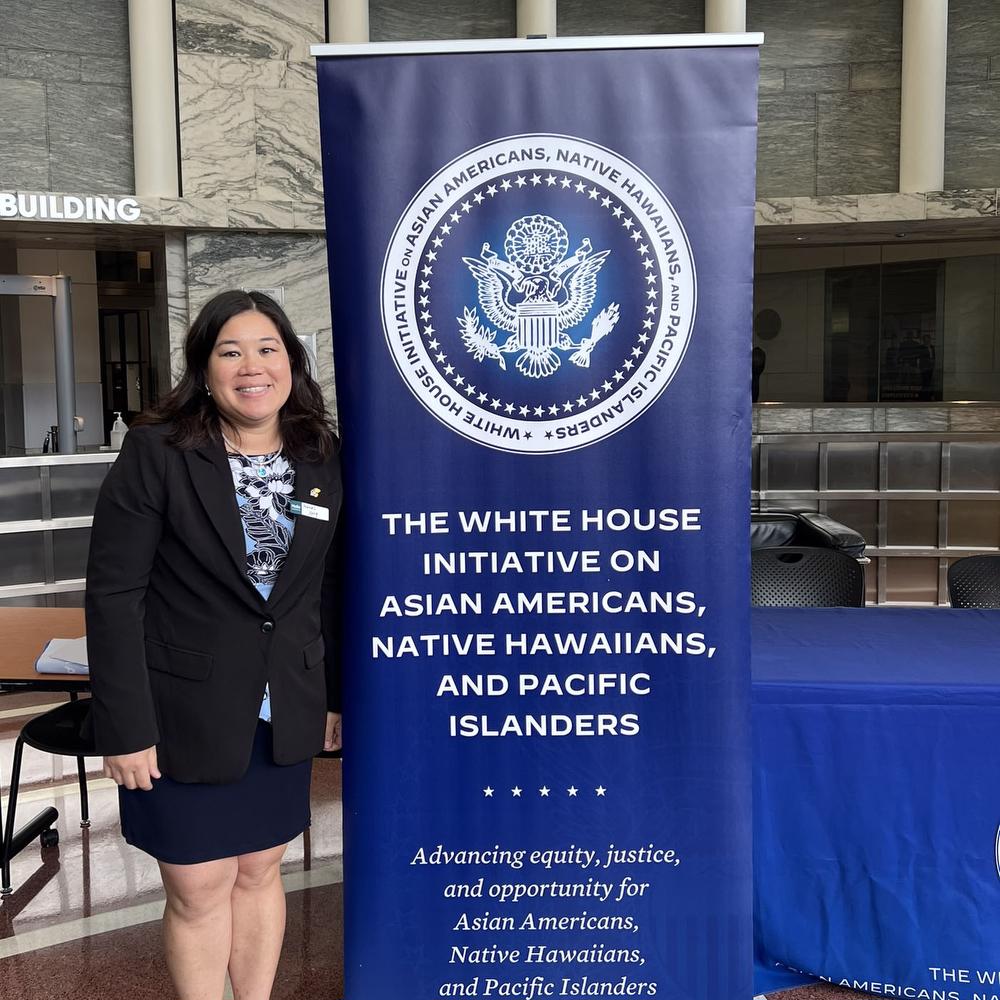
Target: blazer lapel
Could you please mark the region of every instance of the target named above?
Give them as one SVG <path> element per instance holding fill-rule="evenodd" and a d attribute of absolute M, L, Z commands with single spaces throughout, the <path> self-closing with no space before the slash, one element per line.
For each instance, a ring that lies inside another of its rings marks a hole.
<path fill-rule="evenodd" d="M 241 580 L 240 592 L 258 608 L 265 603 L 247 575 L 246 552 L 245 541 L 229 463 L 222 443 L 216 441 L 183 453 L 197 495 Z"/>
<path fill-rule="evenodd" d="M 295 527 L 289 550 L 270 596 L 269 603 L 273 606 L 280 600 L 298 575 L 314 556 L 316 546 L 324 536 L 329 524 L 317 518 L 299 515 L 295 517 Z M 304 503 L 314 503 L 318 506 L 326 506 L 336 498 L 327 493 L 330 480 L 323 465 L 310 463 L 295 463 L 295 480 L 294 497 Z M 319 497 L 313 498 L 309 491 L 318 485 L 322 491 Z M 334 516 L 332 509 L 329 515 Z"/>

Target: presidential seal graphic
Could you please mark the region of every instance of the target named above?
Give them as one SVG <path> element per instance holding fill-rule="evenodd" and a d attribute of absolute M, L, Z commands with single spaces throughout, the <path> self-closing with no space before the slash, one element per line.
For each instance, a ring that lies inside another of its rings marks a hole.
<path fill-rule="evenodd" d="M 608 437 L 641 416 L 667 386 L 683 359 L 694 321 L 696 292 L 694 264 L 684 228 L 666 197 L 639 167 L 604 147 L 570 136 L 531 134 L 502 138 L 467 152 L 443 168 L 417 193 L 398 223 L 387 251 L 382 278 L 382 317 L 389 350 L 405 382 L 426 409 L 449 428 L 482 445 L 518 454 L 552 454 L 584 447 Z"/>

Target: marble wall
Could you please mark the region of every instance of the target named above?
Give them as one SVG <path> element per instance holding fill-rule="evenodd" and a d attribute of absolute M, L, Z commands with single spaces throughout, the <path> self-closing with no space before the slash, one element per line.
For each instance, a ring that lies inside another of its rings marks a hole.
<path fill-rule="evenodd" d="M 322 229 L 322 191 L 315 69 L 309 46 L 325 41 L 325 0 L 176 0 L 183 203 L 191 213 L 221 206 L 229 231 L 168 233 L 165 249 L 165 273 L 171 365 L 175 378 L 183 364 L 181 347 L 189 324 L 206 300 L 219 291 L 231 287 L 283 289 L 284 306 L 297 332 L 316 337 L 320 380 L 329 405 L 334 409 L 331 330 L 325 239 L 316 233 L 261 233 L 254 230 Z"/>
<path fill-rule="evenodd" d="M 753 408 L 752 428 L 754 434 L 817 433 L 930 433 L 961 432 L 996 433 L 1000 427 L 1000 407 L 987 405 L 893 406 L 882 405 L 822 406 L 777 406 L 765 404 Z"/>
<path fill-rule="evenodd" d="M 370 0 L 369 13 L 370 38 L 373 42 L 394 41 L 510 37 L 516 34 L 516 0 L 482 0 L 478 3 L 467 0 L 438 0 L 434 2 L 403 2 L 399 0 Z"/>
<path fill-rule="evenodd" d="M 958 189 L 988 187 L 1000 182 L 1000 18 L 995 0 L 949 0 L 948 82 L 946 103 L 945 189 Z"/>
<path fill-rule="evenodd" d="M 229 202 L 225 225 L 252 228 L 307 228 L 322 201 L 313 62 L 307 49 L 325 37 L 325 0 L 176 0 L 184 200 L 195 206 Z M 753 0 L 748 5 L 748 29 L 763 31 L 758 186 L 760 198 L 880 193 L 894 190 L 897 183 L 902 0 Z M 133 184 L 126 0 L 0 0 L 0 186 L 5 189 L 128 192 Z M 1000 25 L 994 0 L 950 0 L 945 186 L 949 190 L 996 187 L 1000 180 Z M 516 29 L 516 0 L 371 0 L 370 21 L 373 41 L 512 36 Z M 558 29 L 561 36 L 703 31 L 703 0 L 628 0 L 612 5 L 579 0 L 558 0 Z"/>
<path fill-rule="evenodd" d="M 166 300 L 167 312 L 168 369 L 171 383 L 175 381 L 184 368 L 183 343 L 188 329 L 193 318 L 190 314 L 188 299 L 187 235 L 179 230 L 164 235 L 164 283 L 163 296 Z"/>
<path fill-rule="evenodd" d="M 293 227 L 296 212 L 320 207 L 322 198 L 315 69 L 308 47 L 325 39 L 325 0 L 176 0 L 177 54 L 182 168 L 182 192 L 185 200 L 218 199 L 241 203 L 241 209 L 227 221 L 234 227 Z"/>
<path fill-rule="evenodd" d="M 809 0 L 754 0 L 748 6 L 748 30 L 765 32 L 761 56 L 758 198 L 890 192 L 898 188 L 902 0 L 851 0 L 843 5 Z"/>
<path fill-rule="evenodd" d="M 557 31 L 562 36 L 610 35 L 621 34 L 668 34 L 700 32 L 704 30 L 704 0 L 629 0 L 613 4 L 594 3 L 589 0 L 559 0 L 557 10 Z"/>
<path fill-rule="evenodd" d="M 850 0 L 836 5 L 825 0 L 749 0 L 747 29 L 766 33 L 761 59 L 758 195 L 762 199 L 875 194 L 896 191 L 898 181 L 902 0 Z M 950 13 L 946 188 L 984 188 L 1000 184 L 1000 24 L 992 0 L 950 0 Z M 370 19 L 372 41 L 510 36 L 516 31 L 515 0 L 448 0 L 444 2 L 371 0 Z M 579 0 L 558 0 L 557 24 L 560 36 L 701 32 L 704 28 L 704 0 L 628 0 L 612 5 Z"/>
<path fill-rule="evenodd" d="M 134 190 L 129 69 L 127 0 L 0 0 L 0 188 L 51 191 L 121 193 Z"/>
<path fill-rule="evenodd" d="M 896 190 L 898 171 L 902 0 L 850 0 L 842 5 L 810 0 L 752 0 L 748 6 L 748 29 L 765 32 L 761 63 L 758 193 L 759 198 L 841 194 L 869 194 Z M 1000 179 L 1000 21 L 995 0 L 949 0 L 945 191 L 997 187 Z"/>
<path fill-rule="evenodd" d="M 370 0 L 370 33 L 372 41 L 509 37 L 516 35 L 516 0 L 418 0 L 408 3 L 397 0 Z M 629 0 L 614 4 L 595 3 L 590 0 L 557 0 L 557 31 L 560 36 L 690 33 L 704 31 L 704 0 Z"/>

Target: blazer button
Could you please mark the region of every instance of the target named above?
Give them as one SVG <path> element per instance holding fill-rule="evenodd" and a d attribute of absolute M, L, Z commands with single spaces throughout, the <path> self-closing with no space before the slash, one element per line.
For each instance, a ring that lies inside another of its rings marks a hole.
<path fill-rule="evenodd" d="M 275 624 L 273 620 L 269 619 L 265 619 L 260 626 L 260 631 L 266 634 L 270 633 L 275 629 Z"/>

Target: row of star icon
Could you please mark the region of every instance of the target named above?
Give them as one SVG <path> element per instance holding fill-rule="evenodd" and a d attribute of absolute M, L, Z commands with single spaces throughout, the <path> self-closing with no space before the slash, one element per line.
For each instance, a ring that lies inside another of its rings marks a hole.
<path fill-rule="evenodd" d="M 648 258 L 651 250 L 647 244 L 638 242 L 642 239 L 642 231 L 634 228 L 637 222 L 629 215 L 623 215 L 625 211 L 621 205 L 615 205 L 611 212 L 615 217 L 621 219 L 622 226 L 631 233 L 629 237 L 637 244 L 636 249 L 640 256 Z M 481 204 L 485 199 L 481 192 L 477 191 L 471 201 L 467 200 L 461 203 L 458 210 L 453 211 L 448 217 L 452 223 L 459 223 L 464 215 L 470 213 L 474 203 Z M 446 222 L 441 225 L 439 231 L 447 236 L 452 232 L 452 226 Z M 596 200 L 600 192 L 597 188 L 591 188 L 587 194 L 592 200 Z M 608 195 L 600 200 L 603 207 L 610 207 L 612 200 Z M 491 197 L 496 195 L 497 189 L 495 185 L 489 185 L 486 190 Z M 434 246 L 439 248 L 444 244 L 440 236 L 436 236 L 432 242 Z M 581 193 L 586 190 L 586 185 L 581 182 L 575 185 L 575 190 Z M 504 190 L 509 190 L 512 186 L 506 177 L 500 187 Z M 432 272 L 426 267 L 423 272 L 426 278 Z M 644 266 L 652 268 L 652 261 L 644 261 Z M 422 288 L 430 287 L 425 281 L 420 284 Z M 523 182 L 524 177 L 518 177 L 518 182 Z M 565 176 L 563 181 L 570 181 Z M 428 255 L 432 261 L 434 256 Z M 517 185 L 523 187 L 523 183 Z"/>
<path fill-rule="evenodd" d="M 538 405 L 533 407 L 523 404 L 505 403 L 500 399 L 483 392 L 478 392 L 475 384 L 467 381 L 463 376 L 455 374 L 454 365 L 443 365 L 447 358 L 447 353 L 440 351 L 433 356 L 437 362 L 443 366 L 442 371 L 451 378 L 457 387 L 480 403 L 487 404 L 498 413 L 502 410 L 506 415 L 512 415 L 516 412 L 523 417 L 557 416 L 562 412 L 568 413 L 577 408 L 582 408 L 594 401 L 599 401 L 603 395 L 596 387 L 589 392 L 589 399 L 584 394 L 574 400 L 567 400 L 561 404 L 552 404 L 546 407 Z M 637 366 L 639 360 L 626 359 L 622 366 L 611 375 L 611 381 L 605 379 L 599 386 L 606 393 L 613 390 L 617 384 L 625 380 L 625 374 Z M 631 352 L 634 358 L 638 359 L 643 353 L 641 348 L 635 347 Z M 427 344 L 432 351 L 439 347 L 439 341 L 433 340 Z M 643 334 L 637 339 L 643 343 L 648 342 L 650 336 Z"/>
<path fill-rule="evenodd" d="M 442 371 L 448 376 L 453 376 L 452 380 L 458 388 L 481 404 L 487 404 L 497 412 L 513 415 L 516 411 L 519 416 L 530 417 L 557 416 L 564 412 L 568 413 L 577 408 L 582 408 L 593 401 L 599 401 L 603 394 L 596 388 L 590 390 L 589 397 L 582 395 L 575 400 L 567 400 L 561 404 L 552 404 L 546 407 L 538 405 L 533 407 L 506 402 L 481 391 L 477 392 L 477 386 L 460 375 L 455 375 L 454 365 L 444 365 L 448 355 L 440 350 L 434 356 L 435 360 L 443 366 Z M 624 381 L 625 375 L 623 371 L 631 371 L 639 361 L 629 359 L 610 376 L 613 381 L 604 380 L 599 386 L 606 394 L 615 388 L 615 384 Z M 440 347 L 439 341 L 435 340 L 428 341 L 428 347 L 433 351 Z M 642 351 L 638 346 L 630 352 L 636 358 L 641 357 Z M 648 343 L 649 337 L 645 333 L 638 338 L 641 343 Z"/>
<path fill-rule="evenodd" d="M 527 178 L 523 175 L 518 175 L 513 182 L 508 178 L 504 178 L 499 184 L 490 184 L 485 189 L 485 195 L 479 190 L 473 196 L 460 204 L 458 209 L 449 215 L 450 220 L 456 223 L 460 221 L 463 213 L 469 214 L 473 203 L 482 204 L 486 196 L 493 198 L 501 191 L 508 191 L 515 187 L 522 189 L 529 184 L 536 187 L 544 183 L 551 188 L 558 184 L 562 189 L 572 188 L 579 193 L 586 192 L 591 200 L 598 200 L 601 192 L 598 188 L 592 187 L 588 190 L 585 182 L 579 181 L 574 185 L 571 178 L 564 175 L 560 178 L 550 173 L 545 178 L 536 173 Z M 608 195 L 601 199 L 603 207 L 609 207 L 612 200 Z M 446 234 L 451 231 L 442 229 Z"/>
<path fill-rule="evenodd" d="M 639 224 L 622 204 L 615 204 L 611 211 L 615 218 L 620 219 L 623 227 L 630 231 L 630 238 L 637 244 L 636 249 L 642 258 L 650 258 L 650 249 L 647 244 L 638 242 L 642 239 L 641 229 L 631 230 Z M 601 191 L 595 187 L 588 189 L 582 181 L 574 185 L 569 177 L 563 176 L 561 180 L 550 174 L 545 180 L 547 184 L 554 185 L 558 180 L 562 189 L 571 187 L 579 193 L 587 192 L 589 199 L 597 200 Z M 473 202 L 477 205 L 486 200 L 481 191 L 476 191 L 471 200 L 467 199 L 459 205 L 459 209 L 451 213 L 448 217 L 452 222 L 459 223 L 464 215 L 472 212 Z M 514 186 L 523 187 L 529 182 L 520 174 L 512 184 L 507 177 L 501 182 L 499 190 L 508 191 Z M 489 184 L 485 190 L 492 199 L 499 192 L 496 184 Z M 611 207 L 613 199 L 606 195 L 599 200 L 601 205 L 606 208 Z M 450 236 L 452 228 L 445 222 L 440 228 L 440 232 Z M 440 236 L 435 236 L 432 241 L 435 248 L 440 248 L 444 241 Z M 537 185 L 543 181 L 540 175 L 534 174 L 530 179 L 530 183 Z M 648 269 L 653 268 L 653 260 L 644 259 L 643 266 Z M 434 260 L 436 255 L 431 252 L 426 255 L 429 260 Z M 656 281 L 655 276 L 647 276 L 647 281 Z"/>
<path fill-rule="evenodd" d="M 477 205 L 485 201 L 485 196 L 478 190 L 470 199 L 465 200 L 447 217 L 451 222 L 456 224 L 472 211 L 473 203 Z M 638 244 L 642 237 L 641 229 L 632 230 L 637 224 L 621 205 L 615 205 L 611 213 L 621 221 L 622 226 L 630 232 L 630 238 Z M 561 183 L 562 188 L 572 187 L 579 193 L 586 192 L 591 200 L 598 200 L 601 191 L 595 187 L 587 188 L 583 181 L 573 185 L 569 178 L 564 176 Z M 523 187 L 528 183 L 523 176 L 518 176 L 513 184 L 506 178 L 501 182 L 499 190 L 508 191 L 514 186 Z M 645 244 L 637 245 L 637 251 L 643 256 L 649 256 L 649 247 Z M 491 198 L 499 192 L 497 186 L 490 184 L 485 191 Z M 607 195 L 599 200 L 603 207 L 610 207 L 613 199 Z M 453 228 L 446 222 L 440 228 L 440 232 L 449 236 Z M 537 174 L 532 176 L 530 183 L 537 185 L 543 180 Z M 443 242 L 440 237 L 435 237 L 432 243 L 439 248 Z M 553 175 L 549 175 L 545 182 L 555 184 L 557 179 Z"/>
<path fill-rule="evenodd" d="M 539 797 L 551 797 L 553 790 L 547 786 L 543 785 L 537 789 Z M 510 789 L 510 793 L 513 798 L 522 798 L 524 794 L 525 790 L 516 785 Z M 579 797 L 581 789 L 571 785 L 565 790 L 568 797 Z M 489 798 L 494 798 L 497 790 L 490 786 L 487 786 L 482 789 L 484 797 Z M 607 790 L 602 784 L 593 789 L 596 797 L 605 797 Z"/>

